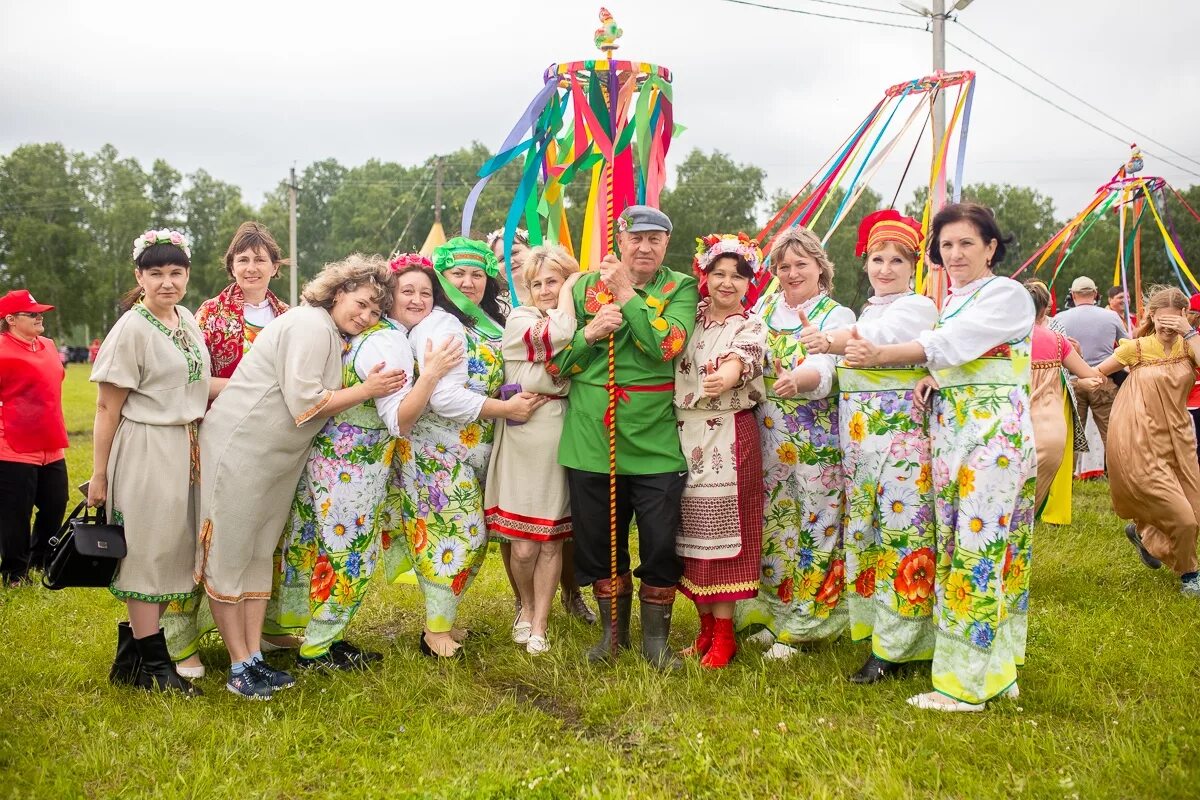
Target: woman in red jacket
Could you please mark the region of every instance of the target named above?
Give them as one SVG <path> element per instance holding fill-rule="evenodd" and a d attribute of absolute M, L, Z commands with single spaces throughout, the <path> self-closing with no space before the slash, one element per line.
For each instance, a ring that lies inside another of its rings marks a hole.
<path fill-rule="evenodd" d="M 68 443 L 61 402 L 61 385 L 66 374 L 53 341 L 41 335 L 44 331 L 43 314 L 55 307 L 37 303 L 27 290 L 12 290 L 0 299 L 0 583 L 10 587 L 27 582 L 31 558 L 31 518 L 35 506 L 38 514 L 32 526 L 32 565 L 42 569 L 51 538 L 60 526 L 67 502 L 68 482 L 64 450 Z"/>

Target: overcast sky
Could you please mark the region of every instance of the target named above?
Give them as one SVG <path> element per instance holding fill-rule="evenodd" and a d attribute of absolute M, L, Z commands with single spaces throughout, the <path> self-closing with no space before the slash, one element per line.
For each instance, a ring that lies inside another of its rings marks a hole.
<path fill-rule="evenodd" d="M 387 2 L 329 1 L 84 2 L 0 0 L 0 153 L 29 142 L 61 141 L 70 149 L 92 152 L 107 142 L 147 165 L 160 156 L 185 173 L 200 168 L 239 186 L 252 204 L 296 166 L 329 157 L 352 166 L 373 157 L 410 164 L 479 140 L 495 149 L 539 86 L 548 63 L 594 57 L 592 32 L 598 24 L 596 0 Z M 795 189 L 817 169 L 891 85 L 930 72 L 931 38 L 928 33 L 755 8 L 719 0 L 611 0 L 608 5 L 625 33 L 618 56 L 668 65 L 675 73 L 676 119 L 688 128 L 671 153 L 675 162 L 693 147 L 721 150 L 767 170 L 769 188 Z M 1177 155 L 1088 109 L 1025 71 L 951 21 L 947 38 L 986 63 L 1104 128 L 1178 164 L 1180 169 L 1147 156 L 1147 174 L 1161 174 L 1180 188 L 1200 181 L 1200 4 L 1184 0 L 975 0 L 959 21 L 1069 90 L 1185 156 Z M 1127 156 L 1127 146 L 1044 104 L 978 62 L 949 48 L 947 67 L 979 71 L 965 178 L 1033 185 L 1053 198 L 1060 217 L 1080 207 Z M 921 27 L 920 17 L 858 11 L 815 0 L 763 0 L 770 5 Z M 882 171 L 875 187 L 888 198 L 895 190 L 900 170 Z M 844 0 L 850 4 L 904 12 L 894 0 Z"/>

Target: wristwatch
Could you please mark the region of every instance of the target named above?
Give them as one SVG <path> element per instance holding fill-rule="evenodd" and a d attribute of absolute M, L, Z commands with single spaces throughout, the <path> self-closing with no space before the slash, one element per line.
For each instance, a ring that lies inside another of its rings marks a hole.
<path fill-rule="evenodd" d="M 827 342 L 827 353 L 831 349 L 834 342 L 834 338 L 832 333 L 825 333 L 825 337 Z"/>

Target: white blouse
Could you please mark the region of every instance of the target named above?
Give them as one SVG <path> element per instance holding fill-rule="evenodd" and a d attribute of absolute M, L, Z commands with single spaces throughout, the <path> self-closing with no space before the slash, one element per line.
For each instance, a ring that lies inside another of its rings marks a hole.
<path fill-rule="evenodd" d="M 1021 340 L 1030 335 L 1035 317 L 1033 302 L 1027 290 L 1018 281 L 998 276 L 985 276 L 961 287 L 952 288 L 943 308 L 938 328 L 921 332 L 917 339 L 927 354 L 926 366 L 932 369 L 944 369 L 973 361 L 998 345 Z"/>
<path fill-rule="evenodd" d="M 469 389 L 467 364 L 465 359 L 439 381 L 431 396 L 429 407 L 433 412 L 450 421 L 463 424 L 479 419 L 486 397 Z M 440 347 L 448 336 L 458 338 L 465 354 L 467 347 L 465 328 L 459 320 L 441 308 L 434 307 L 432 313 L 413 328 L 408 337 L 411 352 L 419 367 L 423 365 L 426 342 L 432 342 L 435 349 Z"/>
<path fill-rule="evenodd" d="M 400 436 L 397 417 L 399 406 L 413 386 L 414 361 L 409 342 L 405 335 L 403 326 L 395 320 L 388 318 L 397 330 L 381 330 L 369 336 L 359 349 L 355 358 L 354 367 L 360 379 L 365 381 L 371 370 L 377 363 L 384 362 L 385 370 L 402 369 L 408 378 L 402 388 L 386 396 L 375 398 L 374 403 L 379 417 L 393 437 Z"/>
<path fill-rule="evenodd" d="M 819 382 L 816 388 L 811 391 L 798 393 L 797 397 L 812 400 L 823 399 L 831 394 L 836 367 L 836 357 L 831 354 L 808 354 L 800 368 L 816 370 L 819 376 Z M 777 331 L 797 330 L 802 326 L 798 311 L 804 311 L 806 315 L 810 314 L 824 294 L 819 294 L 801 304 L 797 310 L 788 307 L 781 295 L 767 321 L 770 328 Z M 819 330 L 828 331 L 848 328 L 855 324 L 856 316 L 852 309 L 838 304 L 816 324 Z"/>
<path fill-rule="evenodd" d="M 871 297 L 856 324 L 860 336 L 877 345 L 906 343 L 916 339 L 921 332 L 931 330 L 938 319 L 938 311 L 933 301 L 926 296 L 910 292 L 876 297 Z"/>

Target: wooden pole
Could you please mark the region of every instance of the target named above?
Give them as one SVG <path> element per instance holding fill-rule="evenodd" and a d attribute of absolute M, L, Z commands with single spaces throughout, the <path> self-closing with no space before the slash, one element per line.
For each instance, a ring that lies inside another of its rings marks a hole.
<path fill-rule="evenodd" d="M 294 165 L 289 172 L 289 254 L 290 264 L 289 287 L 289 302 L 292 307 L 296 306 L 298 301 L 298 264 L 297 241 L 297 189 Z"/>

